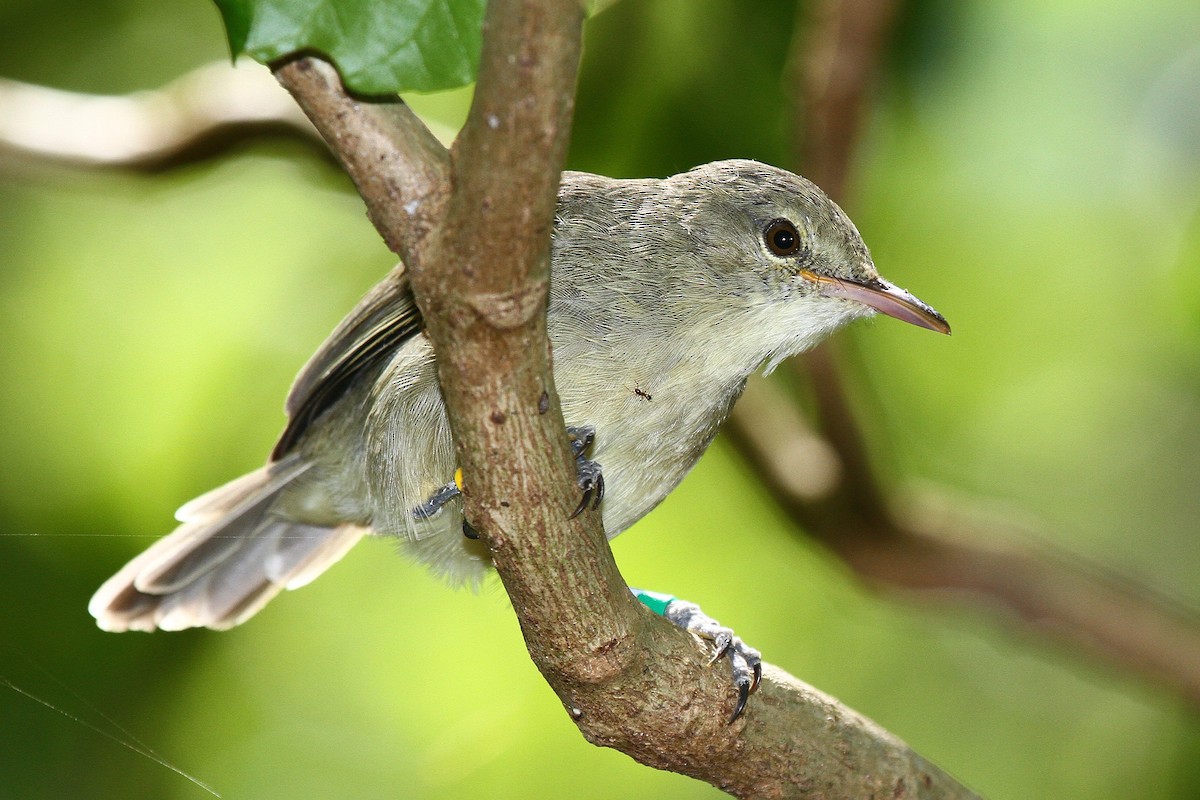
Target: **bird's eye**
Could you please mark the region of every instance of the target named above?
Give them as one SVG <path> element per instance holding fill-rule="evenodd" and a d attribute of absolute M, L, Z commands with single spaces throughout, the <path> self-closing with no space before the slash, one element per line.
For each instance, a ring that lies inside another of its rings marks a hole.
<path fill-rule="evenodd" d="M 785 219 L 777 219 L 770 223 L 764 232 L 764 240 L 770 250 L 777 256 L 791 256 L 800 250 L 802 242 L 801 238 L 793 223 Z"/>

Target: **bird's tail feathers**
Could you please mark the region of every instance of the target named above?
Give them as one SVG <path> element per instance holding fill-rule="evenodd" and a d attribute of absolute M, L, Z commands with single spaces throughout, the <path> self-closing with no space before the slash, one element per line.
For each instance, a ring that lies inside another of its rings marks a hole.
<path fill-rule="evenodd" d="M 100 587 L 89 604 L 89 611 L 103 630 L 176 630 L 193 627 L 230 628 L 248 619 L 282 590 L 304 586 L 341 558 L 367 531 L 350 524 L 327 527 L 296 522 L 271 513 L 278 495 L 307 470 L 309 465 L 294 457 L 276 462 L 218 488 L 184 505 L 176 515 L 183 524 L 131 561 Z"/>

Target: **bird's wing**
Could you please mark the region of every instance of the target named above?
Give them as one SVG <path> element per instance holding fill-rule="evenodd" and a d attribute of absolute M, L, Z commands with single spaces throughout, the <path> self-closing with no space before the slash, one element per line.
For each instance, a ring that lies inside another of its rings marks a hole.
<path fill-rule="evenodd" d="M 358 377 L 387 361 L 401 345 L 421 331 L 423 323 L 402 265 L 399 265 L 368 293 L 340 324 L 299 373 L 289 393 L 285 407 L 289 420 L 271 455 L 273 461 L 281 458 L 293 448 L 310 425 L 345 393 Z"/>

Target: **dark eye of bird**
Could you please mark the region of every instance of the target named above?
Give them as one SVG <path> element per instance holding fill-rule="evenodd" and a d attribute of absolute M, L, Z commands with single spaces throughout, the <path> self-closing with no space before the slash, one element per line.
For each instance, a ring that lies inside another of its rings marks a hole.
<path fill-rule="evenodd" d="M 795 254 L 801 247 L 801 238 L 794 225 L 786 219 L 776 219 L 764 230 L 764 239 L 767 245 L 776 256 L 789 256 Z"/>

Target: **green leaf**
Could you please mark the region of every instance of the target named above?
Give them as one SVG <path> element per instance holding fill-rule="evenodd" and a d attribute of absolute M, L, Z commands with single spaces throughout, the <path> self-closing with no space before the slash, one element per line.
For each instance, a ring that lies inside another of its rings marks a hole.
<path fill-rule="evenodd" d="M 427 92 L 459 87 L 473 82 L 478 67 L 483 13 L 487 0 L 215 0 L 224 20 L 233 55 L 244 52 L 265 64 L 298 51 L 311 50 L 327 56 L 336 64 L 347 87 L 365 94 L 388 94 L 408 91 Z"/>
<path fill-rule="evenodd" d="M 223 19 L 230 44 L 231 52 L 235 57 L 243 51 L 248 36 L 250 24 L 250 5 L 249 0 L 215 0 Z"/>

